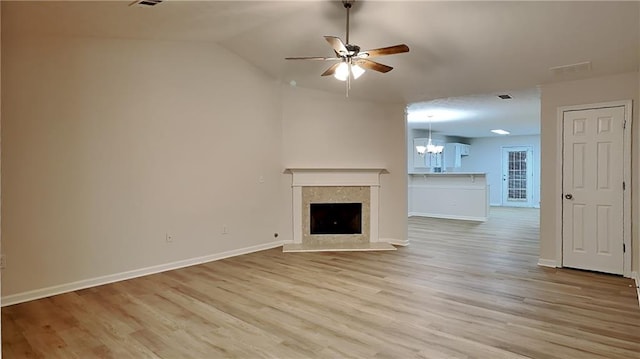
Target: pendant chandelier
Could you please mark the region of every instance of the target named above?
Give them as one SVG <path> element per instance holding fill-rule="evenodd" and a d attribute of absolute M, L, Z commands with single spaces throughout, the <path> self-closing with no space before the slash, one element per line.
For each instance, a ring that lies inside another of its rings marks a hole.
<path fill-rule="evenodd" d="M 430 115 L 429 118 L 429 135 L 426 147 L 421 145 L 416 146 L 416 150 L 420 156 L 425 156 L 426 153 L 433 154 L 435 154 L 442 153 L 444 146 L 438 145 L 434 145 L 432 142 L 431 118 L 431 116 Z"/>

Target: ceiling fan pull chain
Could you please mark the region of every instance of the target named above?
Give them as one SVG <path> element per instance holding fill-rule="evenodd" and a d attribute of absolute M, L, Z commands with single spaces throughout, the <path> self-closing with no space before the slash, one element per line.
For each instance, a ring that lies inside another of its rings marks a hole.
<path fill-rule="evenodd" d="M 351 78 L 350 74 L 347 78 L 346 85 L 346 98 L 350 97 L 349 96 L 350 84 L 351 81 L 350 76 Z"/>

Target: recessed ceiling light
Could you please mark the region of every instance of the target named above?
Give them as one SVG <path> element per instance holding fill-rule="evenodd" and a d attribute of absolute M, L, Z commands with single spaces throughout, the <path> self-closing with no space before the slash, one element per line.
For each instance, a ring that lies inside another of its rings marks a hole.
<path fill-rule="evenodd" d="M 513 98 L 508 94 L 501 94 L 503 95 L 498 95 L 499 98 L 504 100 L 511 99 Z"/>
<path fill-rule="evenodd" d="M 499 129 L 495 129 L 491 130 L 491 132 L 497 134 L 502 135 L 506 135 L 510 134 L 510 132 L 505 130 Z"/>

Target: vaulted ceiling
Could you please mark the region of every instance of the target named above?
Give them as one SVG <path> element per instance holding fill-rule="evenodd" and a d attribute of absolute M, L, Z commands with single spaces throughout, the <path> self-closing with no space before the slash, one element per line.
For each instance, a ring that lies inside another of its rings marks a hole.
<path fill-rule="evenodd" d="M 351 85 L 350 97 L 375 101 L 410 103 L 472 95 L 492 95 L 517 91 L 528 93 L 541 84 L 634 71 L 638 71 L 640 40 L 639 3 L 631 1 L 569 2 L 551 1 L 524 2 L 444 1 L 360 1 L 354 3 L 351 13 L 350 42 L 366 49 L 405 43 L 412 49 L 409 53 L 382 57 L 377 60 L 395 68 L 390 73 L 382 74 L 369 71 Z M 344 94 L 345 84 L 332 78 L 319 76 L 330 64 L 320 61 L 285 61 L 286 56 L 332 56 L 333 52 L 322 36 L 329 35 L 345 38 L 346 13 L 340 1 L 197 1 L 168 0 L 151 8 L 130 7 L 128 2 L 115 1 L 3 3 L 2 25 L 19 31 L 63 35 L 194 41 L 219 44 L 275 79 L 286 84 Z M 550 68 L 590 61 L 590 65 L 580 71 L 551 71 Z"/>

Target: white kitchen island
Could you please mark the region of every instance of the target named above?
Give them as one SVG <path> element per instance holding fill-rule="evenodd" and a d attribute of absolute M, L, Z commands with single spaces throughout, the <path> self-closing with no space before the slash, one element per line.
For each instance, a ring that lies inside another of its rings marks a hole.
<path fill-rule="evenodd" d="M 409 187 L 408 196 L 409 216 L 419 216 L 478 221 L 487 221 L 489 214 L 489 189 L 486 178 L 486 173 L 474 172 L 448 172 L 444 173 L 409 173 L 408 183 Z"/>

